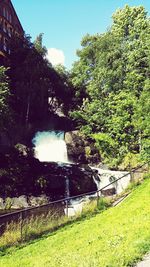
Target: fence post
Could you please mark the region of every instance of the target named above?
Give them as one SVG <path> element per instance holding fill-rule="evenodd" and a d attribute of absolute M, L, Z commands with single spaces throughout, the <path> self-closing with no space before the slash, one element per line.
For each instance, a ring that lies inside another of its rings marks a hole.
<path fill-rule="evenodd" d="M 65 178 L 65 190 L 66 204 L 66 214 L 68 218 L 68 204 L 69 200 L 68 199 L 70 196 L 70 190 L 69 179 L 66 175 Z"/>
<path fill-rule="evenodd" d="M 132 170 L 130 162 L 129 164 L 129 168 L 130 178 L 130 182 L 134 182 L 134 175 L 132 174 Z"/>
<path fill-rule="evenodd" d="M 23 214 L 24 228 L 23 226 L 24 230 L 24 241 L 26 241 L 27 234 L 27 230 L 28 224 L 25 220 L 26 218 L 26 208 L 23 213 Z"/>
<path fill-rule="evenodd" d="M 68 218 L 68 199 L 66 199 L 66 215 Z"/>
<path fill-rule="evenodd" d="M 100 195 L 99 197 L 99 191 L 97 191 L 97 208 L 99 204 L 99 199 Z"/>
<path fill-rule="evenodd" d="M 23 240 L 23 213 L 21 210 L 20 217 L 20 237 L 22 243 Z"/>

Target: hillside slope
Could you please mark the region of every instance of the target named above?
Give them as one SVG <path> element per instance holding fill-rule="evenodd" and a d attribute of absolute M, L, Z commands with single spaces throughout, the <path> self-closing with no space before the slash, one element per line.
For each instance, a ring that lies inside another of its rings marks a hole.
<path fill-rule="evenodd" d="M 150 250 L 150 179 L 146 179 L 143 184 L 136 188 L 128 198 L 121 204 L 87 220 L 76 222 L 59 230 L 52 234 L 30 244 L 23 248 L 13 250 L 7 255 L 0 257 L 0 267 L 80 267 L 119 267 L 132 266 L 134 262 L 140 259 L 144 253 Z"/>

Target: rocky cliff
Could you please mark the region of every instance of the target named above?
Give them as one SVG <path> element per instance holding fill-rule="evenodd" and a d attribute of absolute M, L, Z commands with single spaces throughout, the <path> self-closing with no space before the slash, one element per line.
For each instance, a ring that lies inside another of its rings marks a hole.
<path fill-rule="evenodd" d="M 71 161 L 77 163 L 86 164 L 90 163 L 91 164 L 96 164 L 100 162 L 100 156 L 98 152 L 98 151 L 94 145 L 94 141 L 90 138 L 87 138 L 82 134 L 78 131 L 71 131 L 65 133 L 65 141 L 67 146 L 68 156 Z"/>

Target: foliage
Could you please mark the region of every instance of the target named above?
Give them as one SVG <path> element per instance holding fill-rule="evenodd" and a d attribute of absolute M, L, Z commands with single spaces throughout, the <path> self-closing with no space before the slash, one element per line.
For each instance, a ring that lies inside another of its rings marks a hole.
<path fill-rule="evenodd" d="M 128 152 L 124 158 L 123 162 L 120 164 L 119 168 L 122 169 L 131 170 L 131 169 L 136 167 L 142 164 L 142 162 L 140 158 L 140 154 L 136 154 L 129 152 Z"/>
<path fill-rule="evenodd" d="M 141 159 L 145 161 L 150 158 L 149 140 L 150 136 L 150 49 L 150 22 L 144 7 L 129 7 L 127 4 L 125 7 L 116 11 L 112 16 L 113 20 L 112 25 L 109 30 L 102 34 L 88 35 L 84 36 L 81 42 L 82 49 L 77 51 L 79 59 L 74 65 L 70 73 L 62 65 L 53 68 L 46 58 L 47 49 L 43 44 L 43 34 L 39 34 L 33 44 L 29 36 L 24 36 L 24 38 L 13 37 L 10 44 L 10 48 L 11 52 L 10 57 L 11 66 L 7 72 L 10 79 L 10 95 L 8 80 L 2 67 L 0 71 L 0 90 L 0 129 L 6 129 L 8 126 L 8 121 L 13 121 L 17 126 L 19 134 L 23 135 L 19 130 L 19 125 L 25 135 L 24 128 L 29 129 L 27 126 L 34 124 L 39 125 L 43 120 L 48 121 L 51 114 L 61 110 L 66 115 L 70 114 L 71 118 L 78 122 L 78 127 L 87 137 L 93 137 L 103 159 L 108 164 L 115 167 L 122 162 L 128 153 L 135 154 L 140 154 Z"/>
<path fill-rule="evenodd" d="M 101 210 L 106 210 L 107 208 L 111 206 L 111 200 L 108 198 L 104 197 L 100 197 L 98 203 L 98 210 L 103 211 Z"/>
<path fill-rule="evenodd" d="M 111 163 L 114 156 L 118 162 L 117 157 L 122 161 L 125 156 L 128 152 L 135 153 L 145 153 L 145 161 L 149 156 L 149 146 L 146 140 L 150 137 L 150 100 L 149 79 L 150 67 L 149 63 L 150 53 L 149 44 L 150 34 L 149 30 L 150 22 L 144 7 L 130 7 L 126 5 L 123 9 L 117 10 L 113 15 L 113 22 L 111 27 L 105 34 L 87 35 L 81 41 L 82 49 L 77 52 L 79 59 L 74 65 L 72 71 L 72 82 L 76 88 L 76 99 L 78 104 L 71 113 L 71 116 L 78 121 L 78 125 L 86 135 L 100 135 L 104 137 L 104 145 L 99 141 L 100 152 L 105 150 L 105 157 Z M 106 136 L 115 142 L 115 154 L 114 148 L 109 139 L 106 143 Z"/>
<path fill-rule="evenodd" d="M 106 163 L 113 158 L 116 158 L 118 154 L 117 144 L 114 140 L 109 134 L 105 133 L 97 133 L 92 135 L 92 136 L 95 140 L 96 144 L 95 144 L 97 148 L 98 149 L 103 161 Z"/>
<path fill-rule="evenodd" d="M 42 45 L 44 44 L 42 44 L 43 42 L 43 35 L 41 32 L 36 38 L 34 42 L 34 46 L 35 48 L 38 52 L 43 58 L 46 57 L 47 51 L 46 47 Z"/>
<path fill-rule="evenodd" d="M 60 102 L 62 111 L 63 111 L 65 115 L 68 115 L 69 110 L 75 105 L 74 100 L 75 89 L 72 83 L 71 79 L 71 75 L 69 71 L 63 66 L 61 65 L 57 65 L 55 68 L 55 70 L 59 76 L 58 85 L 57 97 Z M 63 90 L 60 90 L 60 87 L 61 89 L 63 85 Z"/>
<path fill-rule="evenodd" d="M 148 161 L 146 160 L 150 161 L 150 140 L 148 139 L 143 139 L 142 142 L 141 157 L 141 159 L 144 161 Z"/>
<path fill-rule="evenodd" d="M 13 98 L 13 108 L 15 111 L 19 121 L 22 123 L 27 123 L 34 120 L 41 118 L 41 114 L 46 112 L 48 104 L 48 99 L 46 99 L 49 87 L 48 72 L 47 66 L 43 59 L 42 55 L 39 53 L 31 42 L 29 36 L 22 39 L 15 37 L 11 42 L 11 56 L 10 54 L 11 66 L 9 74 L 11 81 L 11 87 Z"/>
<path fill-rule="evenodd" d="M 17 121 L 22 124 L 35 123 L 41 121 L 44 117 L 44 120 L 48 120 L 50 113 L 54 113 L 57 109 L 63 102 L 64 97 L 66 88 L 63 80 L 60 75 L 52 66 L 46 58 L 47 49 L 42 45 L 42 33 L 36 39 L 34 43 L 32 43 L 29 36 L 24 36 L 24 38 L 13 37 L 10 43 L 11 54 L 10 55 L 10 60 L 11 64 L 9 74 L 11 82 L 12 103 L 12 107 L 15 112 Z"/>
<path fill-rule="evenodd" d="M 0 130 L 6 130 L 8 122 L 9 124 L 11 120 L 10 103 L 10 90 L 9 85 L 8 78 L 6 74 L 6 69 L 4 67 L 0 67 Z"/>

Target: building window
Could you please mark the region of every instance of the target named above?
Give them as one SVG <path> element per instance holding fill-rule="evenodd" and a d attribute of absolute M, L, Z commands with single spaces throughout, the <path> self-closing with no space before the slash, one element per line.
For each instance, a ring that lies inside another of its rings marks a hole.
<path fill-rule="evenodd" d="M 6 17 L 8 21 L 9 19 L 9 17 L 8 10 L 6 10 Z"/>
<path fill-rule="evenodd" d="M 1 18 L 0 21 L 0 29 L 3 29 L 3 22 Z"/>
<path fill-rule="evenodd" d="M 3 27 L 3 31 L 6 32 L 7 30 L 7 26 L 6 22 L 4 22 Z"/>
<path fill-rule="evenodd" d="M 5 38 L 4 37 L 3 43 L 3 47 L 4 51 L 7 51 L 7 42 Z"/>
<path fill-rule="evenodd" d="M 8 23 L 4 22 L 4 27 L 3 28 L 4 32 L 7 32 L 7 24 Z"/>
<path fill-rule="evenodd" d="M 9 18 L 10 23 L 12 23 L 12 17 L 10 13 Z"/>
<path fill-rule="evenodd" d="M 4 51 L 6 51 L 7 53 L 8 49 L 8 41 L 5 37 L 3 40 L 3 47 Z"/>
<path fill-rule="evenodd" d="M 2 41 L 2 35 L 0 33 L 0 47 L 1 49 Z"/>
<path fill-rule="evenodd" d="M 6 10 L 4 6 L 3 11 L 3 15 L 5 18 L 6 14 Z"/>
<path fill-rule="evenodd" d="M 11 29 L 12 28 L 8 27 L 8 34 L 10 38 L 11 36 Z"/>
<path fill-rule="evenodd" d="M 13 32 L 13 28 L 10 27 L 10 33 L 12 37 Z"/>

